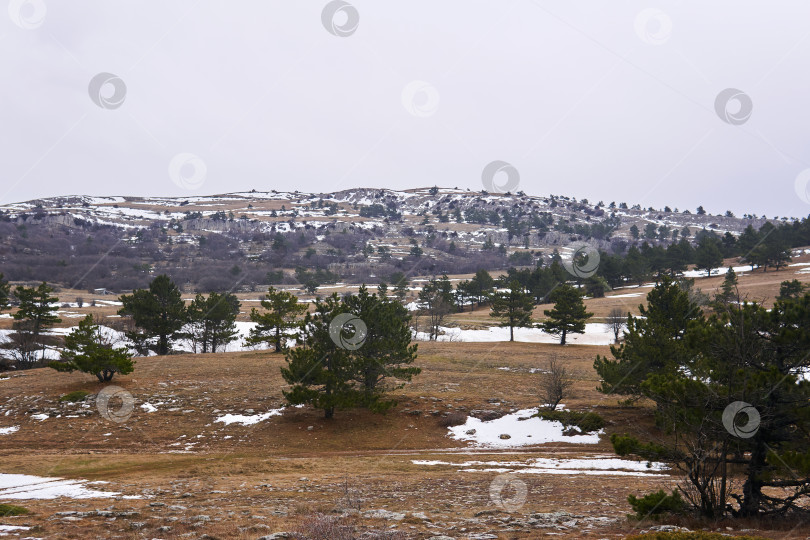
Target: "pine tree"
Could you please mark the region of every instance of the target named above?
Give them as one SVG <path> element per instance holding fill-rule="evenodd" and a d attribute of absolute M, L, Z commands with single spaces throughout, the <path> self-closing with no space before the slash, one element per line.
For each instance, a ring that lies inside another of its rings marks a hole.
<path fill-rule="evenodd" d="M 179 289 L 166 274 L 162 274 L 153 279 L 148 289 L 137 289 L 130 295 L 124 295 L 120 297 L 123 307 L 117 312 L 121 315 L 131 316 L 135 324 L 140 331 L 128 332 L 126 336 L 136 343 L 137 348 L 154 350 L 159 356 L 169 354 L 172 342 L 178 337 L 178 333 L 186 321 L 186 309 Z"/>
<path fill-rule="evenodd" d="M 416 358 L 416 345 L 410 345 L 410 332 L 407 313 L 399 303 L 380 300 L 378 296 L 368 294 L 364 287 L 357 296 L 351 295 L 342 300 L 335 294 L 315 303 L 314 311 L 306 314 L 300 338 L 300 345 L 286 351 L 287 366 L 281 369 L 282 376 L 292 387 L 282 393 L 290 404 L 308 404 L 323 410 L 326 418 L 332 418 L 337 409 L 363 407 L 376 412 L 384 412 L 396 403 L 383 398 L 387 389 L 383 381 L 390 377 L 406 381 L 421 370 L 408 366 Z M 352 347 L 346 347 L 342 338 L 353 339 L 362 336 L 361 342 L 352 341 Z M 353 336 L 344 336 L 345 326 L 350 323 L 354 328 Z M 335 324 L 347 315 L 348 322 L 342 322 L 343 327 L 336 328 Z M 361 324 L 366 331 L 358 335 L 358 328 Z"/>
<path fill-rule="evenodd" d="M 392 284 L 394 287 L 394 293 L 400 302 L 404 302 L 408 292 L 409 284 L 407 277 L 401 272 L 395 272 L 391 277 Z"/>
<path fill-rule="evenodd" d="M 698 246 L 695 251 L 695 260 L 697 270 L 707 269 L 707 275 L 710 276 L 713 269 L 721 265 L 723 261 L 722 253 L 716 240 L 708 236 L 703 236 L 700 241 Z"/>
<path fill-rule="evenodd" d="M 781 516 L 804 513 L 810 493 L 810 452 L 807 445 L 807 434 L 810 429 L 810 387 L 801 375 L 810 367 L 810 294 L 802 297 L 776 301 L 771 311 L 754 303 L 730 305 L 728 309 L 707 319 L 697 319 L 689 324 L 682 344 L 661 342 L 664 352 L 672 345 L 686 348 L 670 370 L 649 372 L 643 386 L 645 394 L 655 402 L 656 429 L 649 437 L 665 444 L 648 444 L 629 436 L 614 435 L 611 439 L 617 453 L 669 460 L 687 476 L 681 490 L 702 516 L 720 518 L 729 513 L 737 517 L 755 518 L 765 515 Z M 743 483 L 729 481 L 731 472 L 742 472 Z"/>
<path fill-rule="evenodd" d="M 712 304 L 715 309 L 723 309 L 733 302 L 735 301 L 739 301 L 739 293 L 737 288 L 738 284 L 738 279 L 736 273 L 733 268 L 729 266 L 726 273 L 721 289 L 716 293 Z"/>
<path fill-rule="evenodd" d="M 544 310 L 544 314 L 549 317 L 539 325 L 544 331 L 552 335 L 561 336 L 560 344 L 565 346 L 567 334 L 576 333 L 582 334 L 585 330 L 585 323 L 594 314 L 587 312 L 579 290 L 567 284 L 562 284 L 550 294 L 550 299 L 556 305 L 550 310 Z"/>
<path fill-rule="evenodd" d="M 508 285 L 508 291 L 497 292 L 493 295 L 491 317 L 502 319 L 500 326 L 509 328 L 510 332 L 510 342 L 514 342 L 514 327 L 530 327 L 532 324 L 532 313 L 534 305 L 532 296 L 528 294 L 517 280 L 511 280 Z"/>
<path fill-rule="evenodd" d="M 44 282 L 36 288 L 30 288 L 19 286 L 15 289 L 15 296 L 19 302 L 18 310 L 12 317 L 18 321 L 27 321 L 31 323 L 33 332 L 38 336 L 45 330 L 62 321 L 54 314 L 58 309 L 58 298 L 51 296 L 53 289 Z"/>
<path fill-rule="evenodd" d="M 241 305 L 236 296 L 229 293 L 222 294 L 214 292 L 207 297 L 198 293 L 187 309 L 188 322 L 185 328 L 187 330 L 186 334 L 191 340 L 194 345 L 195 352 L 199 344 L 202 353 L 210 352 L 215 353 L 221 347 L 226 347 L 228 343 L 236 340 L 238 335 L 235 324 Z"/>
<path fill-rule="evenodd" d="M 357 295 L 350 295 L 342 300 L 343 306 L 365 324 L 366 330 L 362 345 L 353 351 L 357 375 L 355 379 L 364 389 L 363 407 L 379 412 L 386 410 L 395 403 L 382 400 L 383 392 L 401 387 L 403 383 L 385 386 L 383 381 L 392 378 L 402 381 L 410 381 L 413 375 L 420 373 L 421 369 L 409 366 L 416 359 L 417 345 L 411 345 L 412 334 L 409 324 L 411 317 L 408 311 L 398 302 L 394 302 L 369 294 L 365 286 L 361 286 Z"/>
<path fill-rule="evenodd" d="M 61 372 L 69 372 L 78 371 L 95 375 L 100 382 L 109 382 L 117 372 L 123 375 L 131 373 L 134 369 L 134 364 L 132 356 L 126 348 L 116 348 L 112 346 L 111 340 L 94 321 L 92 315 L 88 315 L 65 337 L 65 344 L 60 360 L 49 363 L 49 367 Z"/>
<path fill-rule="evenodd" d="M 623 344 L 610 347 L 612 358 L 597 356 L 593 366 L 602 380 L 599 391 L 603 393 L 628 396 L 632 401 L 646 395 L 642 386 L 649 375 L 658 372 L 669 372 L 682 362 L 686 329 L 690 322 L 701 317 L 700 310 L 679 283 L 669 277 L 665 277 L 647 294 L 647 306 L 639 305 L 640 316 L 628 316 Z"/>
<path fill-rule="evenodd" d="M 34 362 L 36 349 L 41 351 L 40 359 L 44 359 L 45 353 L 45 344 L 42 340 L 43 331 L 62 321 L 54 314 L 58 309 L 58 298 L 50 295 L 54 290 L 43 281 L 37 288 L 19 286 L 15 288 L 14 295 L 19 303 L 17 312 L 13 313 L 15 335 L 13 341 L 17 348 L 16 355 L 19 360 L 30 362 Z"/>
<path fill-rule="evenodd" d="M 780 285 L 779 295 L 777 297 L 778 300 L 784 300 L 797 299 L 803 294 L 807 287 L 802 283 L 795 279 L 788 281 L 783 281 Z"/>
<path fill-rule="evenodd" d="M 491 296 L 495 281 L 487 271 L 483 269 L 479 269 L 470 281 L 469 293 L 475 298 L 478 307 L 487 302 Z"/>
<path fill-rule="evenodd" d="M 300 328 L 301 324 L 300 318 L 308 309 L 307 304 L 299 303 L 297 297 L 289 292 L 277 290 L 273 287 L 269 287 L 268 292 L 262 300 L 261 305 L 267 312 L 263 313 L 255 308 L 251 309 L 250 320 L 257 324 L 250 332 L 247 343 L 251 345 L 257 345 L 263 343 L 268 343 L 274 345 L 274 352 L 282 353 L 285 348 L 285 341 L 288 331 Z"/>
<path fill-rule="evenodd" d="M 8 281 L 4 279 L 4 274 L 0 272 L 0 312 L 4 311 L 10 307 L 10 285 Z"/>

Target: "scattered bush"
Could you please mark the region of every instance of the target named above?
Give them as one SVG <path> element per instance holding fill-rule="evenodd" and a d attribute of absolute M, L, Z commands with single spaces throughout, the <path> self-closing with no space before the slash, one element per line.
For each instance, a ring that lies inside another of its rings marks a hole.
<path fill-rule="evenodd" d="M 633 495 L 628 496 L 628 501 L 636 514 L 635 517 L 639 519 L 644 519 L 649 517 L 656 518 L 666 514 L 683 514 L 686 509 L 686 504 L 677 491 L 673 491 L 671 495 L 667 495 L 662 489 L 657 492 L 648 494 L 640 498 Z"/>
<path fill-rule="evenodd" d="M 64 395 L 59 398 L 59 402 L 67 402 L 74 403 L 80 401 L 84 401 L 86 397 L 91 393 L 84 390 L 77 390 Z"/>
<path fill-rule="evenodd" d="M 442 427 L 451 427 L 461 425 L 466 423 L 468 417 L 466 413 L 458 412 L 453 412 L 439 420 L 439 425 Z"/>
<path fill-rule="evenodd" d="M 600 430 L 605 426 L 605 421 L 601 416 L 594 412 L 572 411 L 557 411 L 541 410 L 535 416 L 545 420 L 556 421 L 560 422 L 565 427 L 575 426 L 585 433 Z"/>
<path fill-rule="evenodd" d="M 294 534 L 294 538 L 301 540 L 353 540 L 354 536 L 354 527 L 348 524 L 344 518 L 322 514 L 316 514 L 304 518 L 298 525 Z"/>
<path fill-rule="evenodd" d="M 29 510 L 23 507 L 18 506 L 9 504 L 4 504 L 0 503 L 0 517 L 4 517 L 24 515 L 29 513 Z"/>

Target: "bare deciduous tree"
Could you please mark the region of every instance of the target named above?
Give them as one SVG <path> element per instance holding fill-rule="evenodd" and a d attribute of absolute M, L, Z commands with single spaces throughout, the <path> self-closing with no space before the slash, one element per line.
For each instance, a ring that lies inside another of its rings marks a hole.
<path fill-rule="evenodd" d="M 554 356 L 549 359 L 547 368 L 541 377 L 540 389 L 541 397 L 545 404 L 550 410 L 554 410 L 561 401 L 571 395 L 570 391 L 574 384 L 573 374 Z"/>
<path fill-rule="evenodd" d="M 614 333 L 614 341 L 618 344 L 620 333 L 627 327 L 627 313 L 619 307 L 613 307 L 609 313 L 604 323 L 607 328 Z"/>

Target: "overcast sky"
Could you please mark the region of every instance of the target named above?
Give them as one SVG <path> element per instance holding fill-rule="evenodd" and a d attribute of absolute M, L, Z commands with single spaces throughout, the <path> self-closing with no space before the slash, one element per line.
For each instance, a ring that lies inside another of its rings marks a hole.
<path fill-rule="evenodd" d="M 810 168 L 810 2 L 682 2 L 497 0 L 387 1 L 354 0 L 349 5 L 317 0 L 154 0 L 83 1 L 11 0 L 7 16 L 0 16 L 0 49 L 2 117 L 0 124 L 0 204 L 65 194 L 120 195 L 201 195 L 253 189 L 323 192 L 354 187 L 408 188 L 434 185 L 482 190 L 482 170 L 495 159 L 510 163 L 520 174 L 519 188 L 527 193 L 684 208 L 784 216 L 807 216 L 810 210 L 805 169 Z"/>

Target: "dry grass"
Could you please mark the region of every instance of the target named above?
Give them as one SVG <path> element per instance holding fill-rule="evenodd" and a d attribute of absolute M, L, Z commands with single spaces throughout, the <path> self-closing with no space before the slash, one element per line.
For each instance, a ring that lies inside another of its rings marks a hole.
<path fill-rule="evenodd" d="M 408 539 L 443 534 L 459 539 L 473 533 L 490 533 L 502 538 L 533 538 L 551 533 L 566 538 L 604 538 L 621 536 L 644 529 L 626 521 L 627 495 L 674 488 L 677 477 L 521 475 L 529 494 L 525 505 L 513 515 L 500 511 L 490 500 L 489 486 L 496 472 L 459 472 L 456 467 L 429 467 L 412 464 L 412 460 L 522 460 L 540 457 L 582 457 L 613 454 L 606 436 L 597 445 L 549 444 L 512 451 L 476 450 L 448 438 L 440 420 L 481 408 L 502 412 L 539 405 L 539 376 L 528 369 L 544 367 L 552 354 L 577 374 L 572 397 L 564 402 L 572 410 L 595 410 L 607 421 L 607 434 L 648 428 L 650 420 L 640 409 L 618 407 L 616 399 L 598 394 L 592 364 L 596 354 L 608 354 L 608 347 L 514 343 L 420 343 L 417 363 L 424 372 L 394 394 L 400 405 L 384 417 L 357 410 L 339 411 L 331 422 L 311 408 L 292 409 L 253 426 L 226 425 L 213 421 L 220 415 L 260 413 L 282 405 L 281 355 L 259 352 L 138 358 L 135 373 L 112 381 L 132 394 L 137 403 L 133 416 L 121 425 L 103 419 L 92 407 L 88 416 L 73 417 L 83 404 L 59 402 L 60 396 L 82 390 L 95 394 L 103 387 L 86 374 L 61 374 L 47 368 L 17 373 L 0 382 L 0 427 L 20 425 L 18 432 L 0 436 L 1 472 L 109 481 L 105 488 L 143 499 L 21 501 L 31 514 L 1 519 L 0 523 L 35 527 L 25 535 L 49 538 L 188 538 L 210 537 L 254 539 L 273 532 L 296 530 L 305 518 L 318 514 L 347 516 L 358 531 L 380 531 L 392 525 Z M 751 297 L 774 295 L 780 281 L 795 278 L 795 269 L 742 276 L 741 282 Z M 537 512 L 559 512 L 577 515 L 578 525 L 526 528 L 517 521 Z M 641 298 L 589 300 L 589 309 L 606 313 L 621 300 L 639 303 Z M 57 515 L 65 511 L 88 512 L 107 509 L 138 513 L 113 520 L 102 514 Z M 757 532 L 771 538 L 806 538 L 806 526 L 792 531 Z M 365 515 L 371 509 L 407 513 L 399 520 Z M 704 291 L 720 284 L 721 277 L 697 280 Z M 30 416 L 42 411 L 60 415 L 40 422 Z M 139 407 L 145 401 L 157 406 L 158 412 L 148 413 Z M 587 522 L 596 518 L 609 518 L 609 522 Z M 458 315 L 459 320 L 482 313 Z"/>

